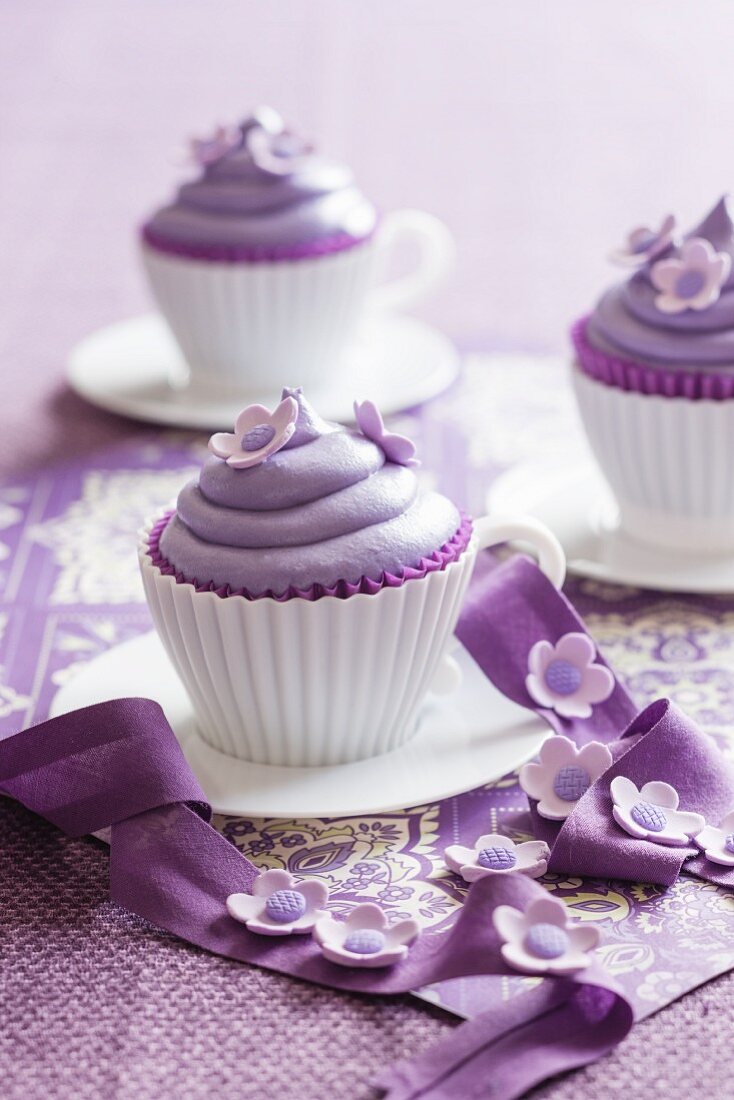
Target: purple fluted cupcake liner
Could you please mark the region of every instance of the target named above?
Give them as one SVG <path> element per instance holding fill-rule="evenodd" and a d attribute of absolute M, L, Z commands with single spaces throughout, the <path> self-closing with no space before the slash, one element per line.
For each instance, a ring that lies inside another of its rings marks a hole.
<path fill-rule="evenodd" d="M 610 387 L 651 396 L 686 398 L 693 401 L 702 400 L 725 401 L 734 397 L 734 374 L 721 371 L 650 366 L 610 354 L 594 346 L 587 337 L 587 324 L 589 319 L 586 315 L 573 326 L 571 334 L 580 370 L 589 377 Z"/>
<path fill-rule="evenodd" d="M 473 534 L 473 525 L 470 517 L 462 513 L 460 526 L 450 540 L 428 557 L 423 557 L 416 567 L 407 567 L 399 574 L 384 573 L 378 581 L 363 576 L 356 583 L 341 579 L 331 586 L 315 584 L 305 589 L 290 587 L 283 593 L 276 593 L 271 590 L 256 595 L 244 588 L 232 588 L 228 586 L 216 586 L 213 582 L 190 578 L 177 571 L 160 550 L 160 536 L 174 513 L 172 509 L 160 517 L 151 528 L 148 540 L 148 549 L 151 562 L 165 575 L 173 576 L 177 583 L 192 585 L 197 592 L 211 592 L 222 598 L 241 596 L 250 601 L 267 598 L 281 603 L 296 598 L 313 602 L 329 595 L 343 600 L 357 594 L 374 595 L 384 588 L 399 588 L 409 580 L 422 579 L 429 574 L 443 570 L 450 564 L 458 559 L 468 546 Z"/>
<path fill-rule="evenodd" d="M 357 237 L 341 232 L 317 239 L 284 245 L 246 246 L 242 245 L 185 243 L 173 242 L 159 235 L 150 226 L 146 225 L 141 228 L 141 239 L 150 247 L 166 255 L 177 256 L 185 259 L 224 263 L 268 263 L 316 258 L 344 251 L 365 243 L 373 237 L 375 231 L 365 236 Z"/>

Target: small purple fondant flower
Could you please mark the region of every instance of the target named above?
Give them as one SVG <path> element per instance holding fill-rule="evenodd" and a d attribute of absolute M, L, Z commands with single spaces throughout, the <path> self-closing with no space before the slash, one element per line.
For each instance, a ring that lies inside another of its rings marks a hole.
<path fill-rule="evenodd" d="M 597 652 L 591 639 L 585 633 L 567 633 L 554 646 L 545 639 L 534 644 L 528 656 L 529 673 L 525 681 L 528 692 L 534 701 L 541 706 L 554 710 L 559 716 L 569 718 L 585 718 L 591 716 L 593 705 L 608 699 L 614 688 L 614 678 L 609 669 L 592 661 Z"/>
<path fill-rule="evenodd" d="M 613 817 L 623 830 L 635 838 L 644 839 L 668 846 L 685 846 L 705 828 L 705 818 L 697 813 L 678 810 L 679 796 L 674 787 L 662 781 L 648 782 L 639 790 L 631 780 L 624 776 L 617 776 L 611 781 L 610 789 L 613 805 Z"/>
<path fill-rule="evenodd" d="M 613 251 L 610 255 L 612 262 L 629 267 L 637 267 L 641 266 L 662 253 L 674 242 L 676 219 L 674 215 L 670 214 L 665 217 L 657 230 L 644 226 L 633 229 L 627 236 L 625 244 L 620 248 Z"/>
<path fill-rule="evenodd" d="M 337 921 L 326 915 L 318 921 L 314 930 L 314 937 L 321 947 L 324 957 L 336 964 L 353 967 L 372 968 L 392 965 L 404 959 L 407 955 L 409 946 L 420 934 L 419 924 L 413 919 L 402 920 L 389 927 L 384 913 L 378 905 L 368 902 L 356 906 L 349 914 L 345 921 Z"/>
<path fill-rule="evenodd" d="M 549 737 L 542 745 L 539 754 L 539 763 L 529 763 L 520 768 L 519 779 L 520 785 L 528 796 L 538 801 L 537 811 L 541 816 L 551 820 L 563 820 L 570 815 L 579 800 L 588 789 L 612 765 L 612 756 L 607 746 L 599 742 L 591 742 L 579 749 L 570 739 L 560 735 Z"/>
<path fill-rule="evenodd" d="M 493 913 L 494 927 L 504 942 L 500 951 L 507 964 L 521 973 L 540 975 L 545 974 L 568 975 L 589 967 L 591 959 L 588 953 L 596 947 L 599 941 L 599 932 L 595 925 L 583 925 L 569 921 L 563 901 L 548 897 L 533 900 L 524 912 L 507 905 L 498 906 Z"/>
<path fill-rule="evenodd" d="M 245 133 L 245 142 L 247 150 L 256 166 L 268 175 L 283 176 L 292 174 L 302 168 L 313 151 L 313 147 L 297 135 L 283 127 L 282 120 L 278 128 L 274 124 L 266 125 L 258 124 L 256 119 L 255 124 L 247 126 Z"/>
<path fill-rule="evenodd" d="M 295 398 L 288 396 L 280 403 L 272 414 L 262 405 L 254 404 L 247 407 L 237 417 L 234 433 L 215 433 L 210 439 L 208 445 L 213 454 L 226 460 L 227 464 L 236 469 L 248 468 L 259 464 L 283 447 L 294 433 L 299 409 Z"/>
<path fill-rule="evenodd" d="M 236 893 L 229 896 L 226 903 L 229 914 L 236 920 L 245 924 L 250 931 L 269 936 L 279 936 L 311 932 L 318 921 L 327 915 L 322 908 L 327 899 L 328 891 L 323 883 L 315 879 L 298 882 L 286 870 L 272 869 L 259 874 L 254 880 L 252 894 Z"/>
<path fill-rule="evenodd" d="M 516 844 L 510 839 L 499 834 L 486 834 L 479 837 L 473 849 L 458 845 L 449 846 L 444 853 L 445 862 L 449 869 L 462 876 L 464 880 L 471 883 L 481 878 L 499 874 L 520 873 L 536 879 L 545 873 L 550 852 L 546 843 L 539 841 L 532 841 Z"/>
<path fill-rule="evenodd" d="M 706 238 L 693 238 L 685 242 L 681 249 L 681 258 L 663 259 L 654 264 L 649 273 L 654 287 L 660 292 L 655 299 L 655 307 L 663 313 L 676 314 L 688 309 L 698 311 L 705 310 L 716 302 L 720 296 L 721 289 L 731 270 L 731 258 L 728 253 L 717 252 Z"/>
<path fill-rule="evenodd" d="M 241 145 L 243 137 L 237 128 L 219 125 L 211 136 L 204 138 L 193 138 L 190 142 L 190 151 L 191 159 L 200 166 L 205 167 L 218 161 L 228 153 Z"/>
<path fill-rule="evenodd" d="M 706 825 L 695 837 L 695 842 L 703 851 L 707 859 L 712 862 L 727 867 L 734 867 L 734 810 L 728 813 L 717 827 Z"/>
<path fill-rule="evenodd" d="M 382 448 L 388 461 L 408 467 L 414 467 L 420 464 L 414 457 L 416 449 L 414 444 L 408 437 L 395 433 L 389 432 L 385 427 L 382 416 L 374 402 L 367 400 L 360 402 L 354 402 L 354 415 L 358 426 L 363 435 Z"/>

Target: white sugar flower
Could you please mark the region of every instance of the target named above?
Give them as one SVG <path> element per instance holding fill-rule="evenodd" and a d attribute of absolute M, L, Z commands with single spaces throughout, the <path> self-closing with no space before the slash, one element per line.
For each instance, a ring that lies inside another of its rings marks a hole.
<path fill-rule="evenodd" d="M 253 881 L 252 894 L 238 893 L 229 895 L 226 903 L 229 914 L 236 920 L 246 925 L 249 930 L 263 935 L 278 936 L 311 932 L 318 920 L 326 915 L 322 907 L 327 900 L 328 892 L 325 884 L 315 879 L 298 882 L 286 870 L 272 869 L 259 874 Z"/>
<path fill-rule="evenodd" d="M 702 832 L 706 820 L 698 813 L 678 810 L 679 797 L 675 788 L 665 782 L 657 781 L 647 782 L 640 790 L 628 777 L 618 776 L 611 781 L 610 790 L 613 803 L 613 815 L 616 822 L 631 836 L 670 846 L 685 846 L 690 844 L 691 838 Z"/>
<path fill-rule="evenodd" d="M 591 716 L 593 705 L 607 699 L 614 691 L 614 679 L 610 670 L 604 666 L 593 662 L 596 652 L 594 644 L 586 634 L 579 632 L 570 632 L 561 637 L 554 647 L 548 640 L 540 640 L 532 646 L 528 656 L 528 674 L 525 681 L 527 690 L 533 700 L 540 706 L 554 710 L 559 716 L 569 718 L 583 718 Z"/>
<path fill-rule="evenodd" d="M 479 837 L 473 849 L 456 844 L 447 848 L 444 854 L 445 861 L 449 869 L 462 876 L 465 881 L 472 883 L 481 878 L 501 874 L 520 873 L 536 879 L 545 873 L 550 852 L 548 845 L 541 841 L 530 841 L 516 844 L 510 839 L 500 834 L 486 834 Z"/>
<path fill-rule="evenodd" d="M 511 906 L 503 905 L 496 907 L 493 916 L 494 926 L 502 940 L 501 954 L 508 965 L 522 973 L 540 975 L 545 974 L 570 975 L 588 967 L 591 961 L 588 952 L 594 949 L 599 941 L 599 931 L 595 925 L 582 925 L 569 920 L 564 903 L 549 896 L 533 900 L 523 912 Z"/>
<path fill-rule="evenodd" d="M 403 920 L 389 926 L 383 910 L 375 903 L 367 902 L 356 906 L 344 921 L 338 921 L 325 914 L 318 922 L 314 930 L 314 937 L 321 947 L 325 958 L 336 964 L 350 967 L 371 968 L 393 965 L 406 957 L 410 944 L 420 935 L 420 928 L 417 922 L 411 919 Z"/>
<path fill-rule="evenodd" d="M 654 286 L 659 292 L 655 299 L 655 307 L 663 313 L 676 314 L 689 309 L 696 311 L 707 309 L 719 299 L 722 287 L 731 272 L 731 258 L 728 253 L 716 251 L 706 238 L 692 238 L 685 242 L 680 251 L 680 258 L 662 259 L 655 263 L 650 270 L 650 278 Z"/>
<path fill-rule="evenodd" d="M 731 810 L 723 819 L 718 827 L 707 825 L 695 837 L 695 842 L 704 852 L 707 859 L 714 863 L 727 867 L 734 867 L 734 810 Z"/>
<path fill-rule="evenodd" d="M 246 469 L 260 464 L 283 447 L 295 432 L 299 409 L 296 399 L 287 395 L 271 414 L 266 407 L 259 404 L 248 405 L 236 418 L 234 433 L 218 432 L 211 436 L 208 445 L 211 452 L 226 461 L 229 466 L 235 469 Z"/>
<path fill-rule="evenodd" d="M 538 801 L 537 810 L 540 816 L 553 820 L 563 820 L 570 815 L 579 800 L 588 789 L 612 764 L 612 757 L 608 747 L 600 742 L 591 742 L 579 749 L 571 740 L 561 735 L 556 735 L 547 739 L 541 746 L 538 763 L 527 763 L 520 769 L 519 784 L 528 796 Z"/>

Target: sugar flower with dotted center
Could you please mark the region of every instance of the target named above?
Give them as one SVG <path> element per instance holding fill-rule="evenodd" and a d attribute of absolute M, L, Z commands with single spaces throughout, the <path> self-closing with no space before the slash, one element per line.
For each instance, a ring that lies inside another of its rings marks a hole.
<path fill-rule="evenodd" d="M 389 925 L 382 909 L 376 903 L 368 902 L 357 905 L 342 922 L 325 915 L 319 920 L 314 929 L 314 937 L 321 947 L 324 957 L 333 963 L 344 966 L 362 968 L 374 968 L 393 965 L 406 957 L 410 946 L 420 936 L 420 928 L 416 920 L 408 919 Z"/>
<path fill-rule="evenodd" d="M 675 236 L 676 220 L 675 215 L 669 214 L 664 218 L 659 227 L 655 230 L 645 226 L 637 227 L 629 232 L 624 245 L 611 253 L 609 258 L 615 263 L 628 267 L 640 267 L 666 250 L 674 243 Z"/>
<path fill-rule="evenodd" d="M 445 849 L 444 858 L 449 869 L 463 877 L 466 882 L 472 883 L 482 878 L 500 874 L 519 873 L 536 879 L 545 873 L 550 852 L 548 845 L 541 841 L 530 841 L 516 844 L 510 839 L 500 834 L 486 834 L 479 837 L 473 849 L 456 844 Z"/>
<path fill-rule="evenodd" d="M 587 968 L 591 962 L 589 952 L 597 946 L 600 938 L 598 928 L 593 925 L 582 925 L 569 920 L 564 903 L 551 897 L 534 899 L 524 911 L 505 905 L 498 906 L 493 913 L 494 926 L 502 941 L 501 953 L 505 962 L 520 973 L 532 975 L 569 975 Z"/>
<path fill-rule="evenodd" d="M 717 252 L 706 238 L 691 238 L 683 244 L 679 258 L 663 259 L 655 263 L 650 270 L 650 278 L 654 287 L 659 292 L 655 298 L 655 307 L 665 314 L 675 314 L 688 310 L 701 311 L 713 305 L 720 297 L 721 289 L 731 270 L 731 258 L 728 253 Z"/>
<path fill-rule="evenodd" d="M 694 838 L 696 843 L 709 861 L 725 867 L 734 867 L 734 809 L 723 818 L 718 827 L 714 827 L 707 824 Z"/>
<path fill-rule="evenodd" d="M 686 846 L 705 828 L 705 818 L 698 813 L 678 810 L 679 796 L 674 787 L 663 781 L 650 781 L 639 790 L 632 780 L 624 776 L 617 776 L 611 782 L 610 789 L 613 805 L 613 816 L 618 825 L 631 836 L 669 846 Z"/>
<path fill-rule="evenodd" d="M 596 652 L 594 644 L 585 633 L 576 632 L 563 635 L 555 645 L 546 640 L 537 641 L 528 654 L 528 673 L 525 682 L 529 695 L 541 707 L 554 710 L 559 716 L 567 718 L 585 718 L 591 716 L 593 705 L 605 700 L 613 693 L 614 679 L 611 671 L 602 665 L 594 663 Z"/>
<path fill-rule="evenodd" d="M 226 904 L 230 916 L 244 924 L 250 931 L 269 936 L 281 936 L 311 932 L 319 919 L 327 915 L 322 907 L 326 902 L 328 894 L 326 886 L 318 880 L 313 879 L 297 882 L 291 874 L 282 869 L 270 869 L 257 876 L 253 881 L 252 894 L 238 893 L 229 895 Z"/>
<path fill-rule="evenodd" d="M 587 790 L 612 765 L 612 756 L 607 746 L 599 742 L 591 742 L 579 749 L 569 738 L 556 734 L 546 740 L 539 751 L 539 762 L 526 763 L 521 769 L 519 775 L 520 785 L 527 795 L 538 802 L 537 811 L 540 816 L 552 820 L 563 820 L 568 817 Z"/>
<path fill-rule="evenodd" d="M 282 448 L 294 434 L 299 408 L 295 398 L 287 395 L 272 413 L 259 403 L 247 406 L 236 419 L 234 433 L 215 433 L 209 440 L 209 450 L 218 457 L 225 459 L 229 466 L 236 469 L 244 469 L 258 465 Z"/>

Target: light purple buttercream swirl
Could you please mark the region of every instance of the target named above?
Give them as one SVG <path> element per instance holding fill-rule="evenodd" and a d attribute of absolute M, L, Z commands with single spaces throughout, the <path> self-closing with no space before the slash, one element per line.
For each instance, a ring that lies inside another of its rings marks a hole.
<path fill-rule="evenodd" d="M 647 264 L 627 281 L 614 286 L 603 295 L 587 324 L 586 337 L 593 346 L 609 354 L 626 356 L 651 366 L 734 370 L 734 272 L 730 274 L 717 301 L 703 311 L 688 310 L 675 314 L 662 313 L 655 305 L 656 291 L 650 277 L 651 264 Z M 686 238 L 703 237 L 718 251 L 734 257 L 734 228 L 727 200 L 724 196 L 701 223 Z M 680 249 L 670 248 L 664 258 L 680 256 Z"/>
<path fill-rule="evenodd" d="M 173 202 L 156 211 L 143 226 L 143 240 L 158 250 L 196 258 L 215 260 L 264 260 L 297 258 L 339 250 L 369 238 L 376 226 L 376 210 L 356 186 L 350 169 L 308 150 L 293 161 L 293 170 L 275 174 L 259 163 L 247 141 L 247 133 L 260 126 L 256 115 L 241 124 L 242 140 L 212 162 L 203 166 L 200 178 L 182 185 Z M 268 112 L 268 119 L 283 127 L 275 112 Z"/>
<path fill-rule="evenodd" d="M 395 575 L 418 564 L 450 541 L 460 526 L 462 517 L 456 507 L 442 495 L 421 489 L 413 470 L 387 461 L 381 448 L 361 435 L 319 419 L 299 391 L 283 391 L 294 396 L 300 405 L 296 431 L 286 446 L 258 466 L 235 470 L 215 455 L 206 459 L 198 479 L 187 484 L 179 495 L 176 512 L 160 535 L 160 551 L 176 572 L 193 581 L 258 594 L 333 585 L 340 581 L 356 582 L 362 578 L 378 581 L 386 574 Z"/>

